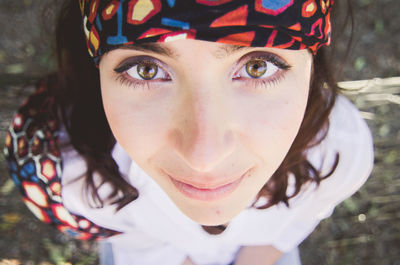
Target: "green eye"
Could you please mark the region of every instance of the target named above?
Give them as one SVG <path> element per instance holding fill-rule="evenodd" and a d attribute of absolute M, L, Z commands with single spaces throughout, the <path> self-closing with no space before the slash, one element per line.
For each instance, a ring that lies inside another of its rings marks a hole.
<path fill-rule="evenodd" d="M 246 71 L 248 75 L 254 78 L 258 78 L 262 76 L 267 70 L 267 63 L 263 60 L 257 59 L 253 59 L 246 63 Z"/>
<path fill-rule="evenodd" d="M 158 70 L 158 66 L 155 64 L 151 62 L 142 62 L 137 65 L 137 72 L 139 76 L 145 80 L 149 80 L 154 78 L 157 74 Z"/>

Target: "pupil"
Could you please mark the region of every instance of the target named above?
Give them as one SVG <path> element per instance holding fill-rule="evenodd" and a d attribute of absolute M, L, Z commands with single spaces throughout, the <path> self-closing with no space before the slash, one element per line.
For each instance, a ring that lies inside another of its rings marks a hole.
<path fill-rule="evenodd" d="M 152 63 L 140 63 L 142 64 L 138 64 L 137 69 L 139 76 L 146 80 L 147 80 L 151 79 L 155 77 L 158 71 L 158 66 Z"/>

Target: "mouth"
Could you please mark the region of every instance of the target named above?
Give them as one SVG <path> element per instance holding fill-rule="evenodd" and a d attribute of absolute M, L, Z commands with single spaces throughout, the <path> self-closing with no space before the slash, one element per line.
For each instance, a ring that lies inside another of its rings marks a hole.
<path fill-rule="evenodd" d="M 173 177 L 168 174 L 167 175 L 178 190 L 187 197 L 198 200 L 205 201 L 210 201 L 219 200 L 229 195 L 236 190 L 246 175 L 249 173 L 250 169 L 242 175 L 237 179 L 232 182 L 217 187 L 209 188 L 202 188 L 194 186 L 190 184 L 179 181 Z"/>

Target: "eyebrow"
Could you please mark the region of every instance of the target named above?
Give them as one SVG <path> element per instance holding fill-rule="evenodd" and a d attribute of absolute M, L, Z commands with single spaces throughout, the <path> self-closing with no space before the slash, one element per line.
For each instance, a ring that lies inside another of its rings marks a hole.
<path fill-rule="evenodd" d="M 218 48 L 213 54 L 217 59 L 223 59 L 232 55 L 237 52 L 241 50 L 247 50 L 253 48 L 251 47 L 243 46 L 228 44 L 224 44 Z"/>
<path fill-rule="evenodd" d="M 163 46 L 159 43 L 139 43 L 137 44 L 133 44 L 123 45 L 117 48 L 124 49 L 135 50 L 154 53 L 177 59 L 180 55 L 173 50 L 173 49 Z M 245 49 L 249 49 L 253 47 L 242 46 L 229 44 L 224 44 L 211 54 L 218 59 L 223 59 L 239 51 Z"/>
<path fill-rule="evenodd" d="M 133 44 L 123 45 L 117 48 L 124 49 L 135 50 L 147 52 L 150 52 L 166 56 L 174 58 L 176 58 L 179 56 L 173 50 L 167 47 L 162 46 L 158 43 L 140 43 L 136 44 Z"/>

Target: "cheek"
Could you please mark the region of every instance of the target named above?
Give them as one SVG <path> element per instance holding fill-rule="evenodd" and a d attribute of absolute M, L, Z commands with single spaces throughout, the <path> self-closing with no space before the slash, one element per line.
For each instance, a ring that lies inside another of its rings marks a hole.
<path fill-rule="evenodd" d="M 136 95 L 128 88 L 122 88 L 127 91 L 120 91 L 117 94 L 116 90 L 120 90 L 122 87 L 116 87 L 116 83 L 108 80 L 102 80 L 102 98 L 106 116 L 111 129 L 116 139 L 132 158 L 143 165 L 151 156 L 158 149 L 165 144 L 163 140 L 168 129 L 169 119 L 166 115 L 167 111 L 165 111 L 162 104 L 149 104 L 148 100 L 146 105 L 144 100 Z"/>
<path fill-rule="evenodd" d="M 293 142 L 297 134 L 303 119 L 308 97 L 309 85 L 309 79 L 298 79 L 289 77 L 281 84 L 275 87 L 271 94 L 263 98 L 258 99 L 254 102 L 247 104 L 246 114 L 247 118 L 243 118 L 246 122 L 244 126 L 246 127 L 247 143 L 266 165 L 274 171 L 280 164 Z"/>

